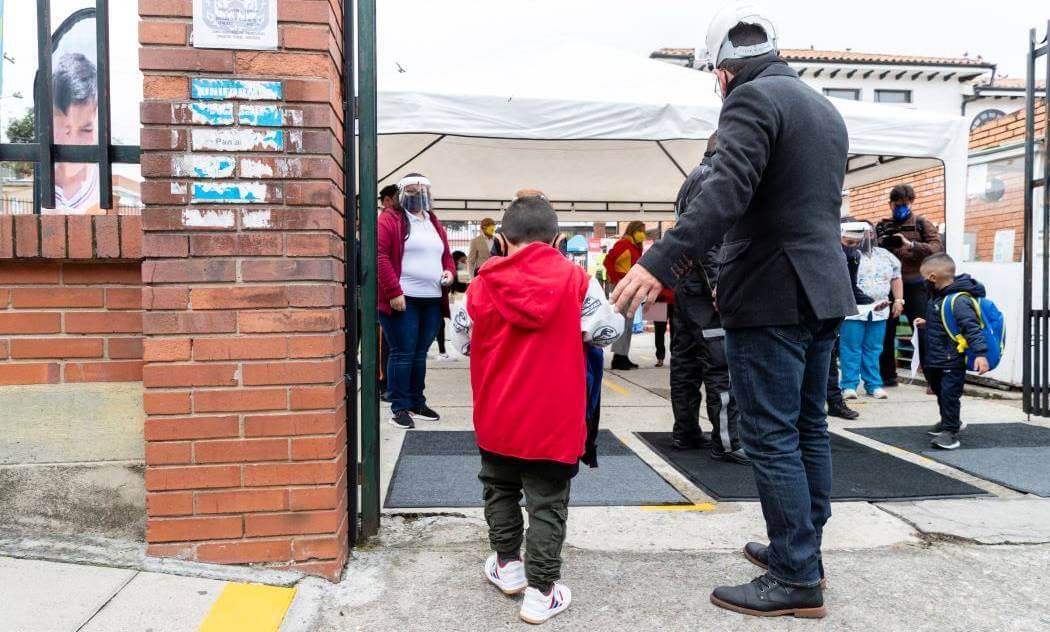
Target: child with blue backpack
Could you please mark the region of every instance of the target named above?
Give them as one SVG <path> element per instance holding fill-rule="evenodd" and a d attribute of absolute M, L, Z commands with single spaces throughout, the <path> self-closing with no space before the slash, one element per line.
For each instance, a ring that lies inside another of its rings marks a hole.
<path fill-rule="evenodd" d="M 941 420 L 927 432 L 934 437 L 931 443 L 936 448 L 952 450 L 960 446 L 958 436 L 965 426 L 960 419 L 961 400 L 967 369 L 983 374 L 998 364 L 1002 347 L 1002 317 L 995 305 L 987 300 L 984 286 L 967 274 L 956 275 L 955 261 L 948 254 L 934 254 L 923 261 L 920 272 L 928 286 L 931 299 L 928 305 L 926 319 L 916 319 L 915 325 L 925 328 L 926 350 L 924 361 L 924 372 L 931 388 L 937 396 Z"/>

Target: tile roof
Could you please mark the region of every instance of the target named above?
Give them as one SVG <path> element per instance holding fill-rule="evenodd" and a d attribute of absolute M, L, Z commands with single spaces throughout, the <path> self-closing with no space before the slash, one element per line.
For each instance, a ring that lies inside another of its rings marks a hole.
<path fill-rule="evenodd" d="M 795 61 L 827 62 L 836 63 L 868 63 L 914 65 L 944 65 L 990 67 L 994 64 L 981 58 L 961 57 L 957 58 L 858 52 L 854 51 L 835 51 L 800 49 L 781 49 L 781 56 L 788 60 Z"/>
<path fill-rule="evenodd" d="M 991 83 L 985 83 L 977 84 L 977 87 L 986 89 L 1025 90 L 1028 81 L 1024 78 L 1008 78 L 998 77 Z M 1036 88 L 1043 91 L 1046 87 L 1046 82 L 1043 80 L 1036 80 Z"/>
<path fill-rule="evenodd" d="M 876 63 L 881 64 L 958 66 L 991 67 L 992 63 L 980 58 L 963 57 L 955 58 L 856 52 L 852 51 L 835 51 L 804 49 L 781 49 L 781 56 L 790 61 L 800 61 L 838 63 Z M 658 57 L 691 57 L 695 55 L 695 48 L 670 48 L 660 48 L 652 54 Z"/>

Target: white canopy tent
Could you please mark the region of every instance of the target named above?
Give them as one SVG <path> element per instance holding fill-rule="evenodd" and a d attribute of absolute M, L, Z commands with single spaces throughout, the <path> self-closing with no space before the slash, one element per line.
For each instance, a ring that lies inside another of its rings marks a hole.
<path fill-rule="evenodd" d="M 540 50 L 511 45 L 497 51 L 444 47 L 414 50 L 396 43 L 396 50 L 379 51 L 379 170 L 382 186 L 411 171 L 425 173 L 434 183 L 436 197 L 447 201 L 441 215 L 446 218 L 471 218 L 510 199 L 517 188 L 538 188 L 581 221 L 627 219 L 669 219 L 672 203 L 685 174 L 700 160 L 707 138 L 716 127 L 721 104 L 711 75 L 608 48 L 580 44 Z M 963 118 L 845 100 L 833 100 L 849 127 L 851 159 L 846 188 L 941 164 L 946 168 L 947 225 L 962 224 L 967 153 L 967 128 Z M 962 230 L 949 231 L 949 251 L 962 247 Z M 449 212 L 451 199 L 463 210 Z"/>

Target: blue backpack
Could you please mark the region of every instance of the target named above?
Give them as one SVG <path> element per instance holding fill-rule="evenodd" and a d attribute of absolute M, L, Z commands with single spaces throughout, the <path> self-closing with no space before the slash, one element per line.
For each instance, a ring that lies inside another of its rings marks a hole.
<path fill-rule="evenodd" d="M 958 353 L 965 353 L 968 370 L 974 370 L 974 361 L 977 356 L 969 348 L 968 342 L 958 327 L 954 313 L 955 301 L 964 296 L 972 302 L 977 316 L 980 328 L 988 349 L 986 356 L 990 370 L 996 368 L 1000 363 L 1005 345 L 1005 324 L 1003 315 L 994 302 L 986 298 L 976 298 L 966 292 L 958 292 L 945 297 L 941 310 L 942 323 L 949 336 L 957 343 Z"/>

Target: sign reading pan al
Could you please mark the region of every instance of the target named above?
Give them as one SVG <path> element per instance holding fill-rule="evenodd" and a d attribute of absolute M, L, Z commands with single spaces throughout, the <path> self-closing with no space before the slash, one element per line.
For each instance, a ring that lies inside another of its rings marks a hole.
<path fill-rule="evenodd" d="M 277 0 L 193 0 L 193 46 L 199 48 L 243 49 L 250 50 L 275 50 L 278 45 L 277 12 Z"/>

